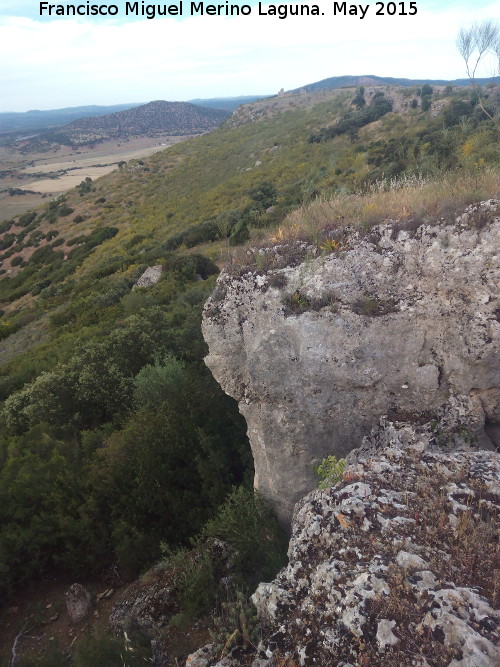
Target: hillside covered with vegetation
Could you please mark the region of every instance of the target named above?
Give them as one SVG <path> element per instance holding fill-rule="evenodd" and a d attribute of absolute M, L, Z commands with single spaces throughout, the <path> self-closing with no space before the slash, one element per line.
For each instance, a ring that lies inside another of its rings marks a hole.
<path fill-rule="evenodd" d="M 74 576 L 118 568 L 121 578 L 132 578 L 167 551 L 187 546 L 212 521 L 237 522 L 246 501 L 231 504 L 221 520 L 220 509 L 234 486 L 251 486 L 253 469 L 244 423 L 234 402 L 222 393 L 202 361 L 207 349 L 200 332 L 201 311 L 222 266 L 241 271 L 250 263 L 247 247 L 292 238 L 315 244 L 320 252 L 333 252 L 346 224 L 366 230 L 389 217 L 410 230 L 429 220 L 450 221 L 463 205 L 499 194 L 500 151 L 495 124 L 482 113 L 470 88 L 363 87 L 295 94 L 253 102 L 216 130 L 146 158 L 119 164 L 120 169 L 94 182 L 88 178 L 72 191 L 39 209 L 0 224 L 0 593 L 9 594 L 54 566 Z M 147 267 L 162 265 L 161 279 L 151 287 L 133 288 Z M 487 108 L 499 108 L 500 88 L 493 86 L 485 90 Z M 271 533 L 257 535 L 261 548 Z M 251 268 L 259 270 L 258 255 Z"/>

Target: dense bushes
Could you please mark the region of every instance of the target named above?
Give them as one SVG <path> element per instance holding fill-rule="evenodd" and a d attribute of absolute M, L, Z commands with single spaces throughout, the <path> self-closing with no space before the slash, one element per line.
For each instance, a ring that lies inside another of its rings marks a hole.
<path fill-rule="evenodd" d="M 213 519 L 209 520 L 192 542 L 192 548 L 173 552 L 167 548 L 163 567 L 176 573 L 174 582 L 180 612 L 175 622 L 182 624 L 209 611 L 222 599 L 226 603 L 234 601 L 242 590 L 245 599 L 259 582 L 271 580 L 286 562 L 287 537 L 266 502 L 252 489 L 240 485 L 230 492 Z M 219 583 L 224 578 L 228 581 L 223 589 Z"/>
<path fill-rule="evenodd" d="M 233 402 L 223 394 L 201 361 L 206 349 L 200 333 L 201 307 L 210 288 L 197 277 L 213 273 L 217 268 L 206 257 L 195 255 L 184 257 L 166 257 L 166 279 L 150 290 L 147 308 L 118 320 L 119 302 L 109 307 L 113 313 L 109 328 L 76 345 L 63 363 L 52 364 L 52 371 L 38 372 L 34 380 L 9 396 L 3 406 L 4 432 L 11 433 L 0 441 L 0 568 L 3 574 L 3 587 L 7 589 L 57 563 L 61 567 L 76 573 L 82 568 L 95 571 L 112 562 L 118 563 L 123 573 L 131 577 L 160 555 L 160 541 L 175 547 L 186 543 L 216 511 L 231 486 L 242 482 L 252 470 L 244 423 Z M 99 293 L 80 302 L 75 299 L 57 325 L 74 326 L 81 336 L 83 318 L 97 314 L 93 303 L 104 294 L 102 287 Z M 164 286 L 171 286 L 172 296 L 167 307 L 154 305 Z M 39 518 L 31 516 L 33 506 L 42 508 Z M 101 279 L 116 287 L 116 278 Z M 107 309 L 97 311 L 98 317 L 106 318 Z"/>
<path fill-rule="evenodd" d="M 345 134 L 355 135 L 360 128 L 368 124 L 377 120 L 392 110 L 393 105 L 380 91 L 373 96 L 372 100 L 368 106 L 362 106 L 355 112 L 349 112 L 339 121 L 334 126 L 326 128 L 322 128 L 319 132 L 311 134 L 309 138 L 309 143 L 317 143 L 328 140 L 340 135 Z"/>

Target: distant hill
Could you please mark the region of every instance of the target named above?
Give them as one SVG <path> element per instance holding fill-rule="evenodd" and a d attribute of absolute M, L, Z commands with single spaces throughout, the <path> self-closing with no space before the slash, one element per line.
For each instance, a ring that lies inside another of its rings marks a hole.
<path fill-rule="evenodd" d="M 112 139 L 125 140 L 130 137 L 144 135 L 151 137 L 166 135 L 180 136 L 201 134 L 217 127 L 230 116 L 230 111 L 204 107 L 185 102 L 154 101 L 149 103 L 111 114 L 81 118 L 59 128 L 43 132 L 18 145 L 19 149 L 25 151 L 35 146 L 39 150 L 44 150 L 44 146 L 56 144 L 79 146 L 93 144 Z"/>
<path fill-rule="evenodd" d="M 190 103 L 201 106 L 219 109 L 224 109 L 229 111 L 233 111 L 241 105 L 254 102 L 258 100 L 266 98 L 270 96 L 262 95 L 253 95 L 251 96 L 223 97 L 217 98 L 210 98 L 206 99 L 200 98 L 189 100 Z"/>
<path fill-rule="evenodd" d="M 139 105 L 139 103 L 130 103 L 107 106 L 91 105 L 48 110 L 32 110 L 25 112 L 0 112 L 0 133 L 9 132 L 20 132 L 32 130 L 42 130 L 62 126 L 80 118 L 87 116 L 99 116 L 118 112 L 132 108 Z"/>
<path fill-rule="evenodd" d="M 222 123 L 230 114 L 225 110 L 202 107 L 186 102 L 170 102 L 159 100 L 134 108 L 103 116 L 82 118 L 65 126 L 61 131 L 69 134 L 79 132 L 101 134 L 105 134 L 111 137 L 118 137 L 160 132 L 174 135 L 197 134 L 214 128 Z"/>
<path fill-rule="evenodd" d="M 364 75 L 358 76 L 346 75 L 327 78 L 295 89 L 287 92 L 297 92 L 301 90 L 305 90 L 309 92 L 321 90 L 332 89 L 348 86 L 373 85 L 386 85 L 403 86 L 407 87 L 426 84 L 439 85 L 466 86 L 471 84 L 469 78 L 451 80 L 413 79 L 385 77 L 381 77 L 373 75 Z M 483 85 L 491 82 L 500 83 L 500 76 L 495 77 L 476 79 L 477 83 Z"/>

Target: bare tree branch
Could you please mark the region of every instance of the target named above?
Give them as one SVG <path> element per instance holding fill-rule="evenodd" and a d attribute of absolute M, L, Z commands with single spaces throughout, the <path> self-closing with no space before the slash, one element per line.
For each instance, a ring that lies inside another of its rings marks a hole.
<path fill-rule="evenodd" d="M 481 88 L 476 81 L 476 75 L 477 69 L 481 61 L 489 54 L 495 55 L 497 62 L 497 72 L 500 73 L 500 26 L 498 22 L 491 20 L 487 20 L 480 23 L 475 23 L 469 28 L 460 28 L 456 41 L 457 48 L 465 63 L 467 74 L 478 100 L 479 107 L 488 118 L 495 123 L 498 132 L 500 133 L 500 121 L 485 108 Z"/>

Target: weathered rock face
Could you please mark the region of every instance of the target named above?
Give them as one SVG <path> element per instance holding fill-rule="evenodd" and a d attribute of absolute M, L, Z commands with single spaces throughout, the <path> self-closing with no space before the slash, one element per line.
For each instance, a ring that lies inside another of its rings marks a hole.
<path fill-rule="evenodd" d="M 155 265 L 157 266 L 148 267 L 133 286 L 133 289 L 141 287 L 149 287 L 154 285 L 160 280 L 163 269 L 162 265 Z"/>
<path fill-rule="evenodd" d="M 78 623 L 86 619 L 92 610 L 92 598 L 90 593 L 82 584 L 74 583 L 65 594 L 66 605 L 69 617 L 72 623 Z"/>
<path fill-rule="evenodd" d="M 332 666 L 341 667 L 488 667 L 500 662 L 500 615 L 495 570 L 498 566 L 498 532 L 500 516 L 500 454 L 489 451 L 445 449 L 436 445 L 436 423 L 415 424 L 381 419 L 359 448 L 349 454 L 343 480 L 334 487 L 313 491 L 296 505 L 289 548 L 289 563 L 271 583 L 261 583 L 252 597 L 262 623 L 262 640 L 253 655 L 238 656 L 236 649 L 223 659 L 210 644 L 188 658 L 185 666 L 216 667 Z M 442 440 L 452 441 L 455 434 L 472 426 L 465 414 L 463 401 L 450 400 L 443 409 L 439 422 Z"/>
<path fill-rule="evenodd" d="M 114 605 L 109 620 L 110 629 L 115 635 L 134 629 L 146 634 L 158 634 L 166 625 L 171 616 L 178 611 L 175 587 L 172 582 L 172 574 L 160 565 L 150 570 L 145 576 L 132 583 L 122 595 L 120 600 Z"/>
<path fill-rule="evenodd" d="M 491 451 L 444 451 L 431 444 L 435 438 L 431 424 L 420 426 L 383 420 L 359 450 L 350 454 L 344 481 L 329 490 L 312 492 L 296 506 L 289 550 L 290 563 L 272 583 L 260 584 L 252 599 L 268 629 L 257 656 L 263 664 L 330 665 L 393 665 L 481 667 L 500 663 L 500 611 L 495 606 L 495 563 L 498 556 L 498 526 L 500 503 L 500 455 Z"/>
<path fill-rule="evenodd" d="M 294 504 L 317 483 L 312 467 L 328 454 L 344 455 L 366 436 L 382 415 L 398 417 L 435 414 L 450 395 L 465 396 L 474 416 L 474 437 L 482 447 L 491 447 L 500 421 L 500 319 L 499 278 L 500 202 L 493 200 L 466 211 L 452 226 L 420 226 L 414 234 L 382 225 L 365 236 L 351 234 L 342 250 L 325 257 L 316 257 L 297 266 L 273 270 L 272 266 L 286 248 L 278 246 L 260 253 L 271 268 L 263 275 L 256 271 L 237 278 L 221 274 L 215 293 L 205 306 L 203 332 L 210 349 L 206 362 L 225 391 L 236 399 L 246 420 L 256 468 L 255 485 L 273 503 L 281 519 L 289 524 Z"/>

